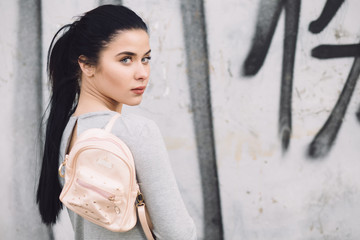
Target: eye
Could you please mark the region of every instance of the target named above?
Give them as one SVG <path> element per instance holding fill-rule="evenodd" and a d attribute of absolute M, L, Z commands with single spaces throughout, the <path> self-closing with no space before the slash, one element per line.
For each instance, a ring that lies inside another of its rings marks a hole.
<path fill-rule="evenodd" d="M 119 61 L 122 63 L 123 63 L 127 64 L 131 62 L 131 57 L 127 56 L 128 57 L 125 57 Z"/>
<path fill-rule="evenodd" d="M 145 63 L 146 64 L 150 62 L 151 58 L 152 57 L 149 56 L 142 58 L 142 63 Z"/>

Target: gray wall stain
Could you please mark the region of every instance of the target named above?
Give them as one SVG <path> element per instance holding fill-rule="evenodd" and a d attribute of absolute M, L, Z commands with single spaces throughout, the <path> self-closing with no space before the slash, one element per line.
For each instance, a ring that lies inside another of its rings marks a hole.
<path fill-rule="evenodd" d="M 40 118 L 42 109 L 41 74 L 42 65 L 41 56 L 41 0 L 19 0 L 18 5 L 17 42 L 16 53 L 16 63 L 17 69 L 15 79 L 15 85 L 16 93 L 13 100 L 13 136 L 14 142 L 12 143 L 13 151 L 13 189 L 15 189 L 12 194 L 13 213 L 16 220 L 16 225 L 14 229 L 17 239 L 51 239 L 51 230 L 41 223 L 40 217 L 37 206 L 35 202 L 37 177 L 38 173 L 36 169 L 39 165 L 41 144 L 39 141 L 39 134 Z"/>
<path fill-rule="evenodd" d="M 187 0 L 181 2 L 181 9 L 183 21 L 184 37 L 186 50 L 187 70 L 193 114 L 193 120 L 195 131 L 198 158 L 201 171 L 201 175 L 204 209 L 204 239 L 211 240 L 218 240 L 223 239 L 223 230 L 218 177 L 213 129 L 209 76 L 207 41 L 206 28 L 203 1 L 199 0 Z"/>

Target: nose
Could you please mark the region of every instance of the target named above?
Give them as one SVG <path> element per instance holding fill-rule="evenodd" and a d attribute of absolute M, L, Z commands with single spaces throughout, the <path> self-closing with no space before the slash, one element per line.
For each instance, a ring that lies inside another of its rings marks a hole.
<path fill-rule="evenodd" d="M 135 79 L 138 80 L 146 80 L 149 76 L 150 71 L 150 67 L 149 64 L 146 64 L 140 63 L 138 64 L 137 65 L 135 71 Z"/>

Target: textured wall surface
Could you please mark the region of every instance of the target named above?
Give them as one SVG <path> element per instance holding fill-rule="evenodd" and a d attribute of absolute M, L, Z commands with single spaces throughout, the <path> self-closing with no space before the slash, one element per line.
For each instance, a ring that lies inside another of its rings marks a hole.
<path fill-rule="evenodd" d="M 0 205 L 0 239 L 74 239 L 66 211 L 62 212 L 60 221 L 51 229 L 42 225 L 34 203 L 41 142 L 37 128 L 49 96 L 45 71 L 46 53 L 52 37 L 61 26 L 72 21 L 74 17 L 100 4 L 121 3 L 135 10 L 149 24 L 152 53 L 152 72 L 150 83 L 141 106 L 127 107 L 123 111 L 133 112 L 152 118 L 157 122 L 163 134 L 178 183 L 187 207 L 197 226 L 199 239 L 217 240 L 360 239 L 360 230 L 357 223 L 360 212 L 360 182 L 358 177 L 360 169 L 360 86 L 356 85 L 360 72 L 360 20 L 358 0 L 240 0 L 217 1 L 213 0 L 122 0 L 52 0 L 10 1 L 0 0 L 0 56 L 0 105 L 1 109 L 0 140 L 0 187 L 4 193 Z"/>

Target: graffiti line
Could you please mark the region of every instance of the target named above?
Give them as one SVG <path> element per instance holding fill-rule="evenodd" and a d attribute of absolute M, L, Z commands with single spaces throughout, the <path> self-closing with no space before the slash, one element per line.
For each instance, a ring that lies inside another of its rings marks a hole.
<path fill-rule="evenodd" d="M 282 69 L 280 105 L 279 118 L 279 134 L 282 144 L 282 149 L 286 151 L 290 143 L 291 127 L 291 109 L 292 95 L 293 75 L 296 46 L 300 12 L 301 0 L 279 0 L 273 1 L 261 0 L 259 9 L 256 30 L 251 49 L 243 65 L 243 72 L 245 76 L 255 75 L 259 70 L 261 68 L 267 54 L 275 29 L 278 23 L 280 14 L 284 5 L 285 8 L 285 28 L 284 45 Z"/>
<path fill-rule="evenodd" d="M 319 33 L 325 28 L 335 15 L 338 10 L 341 6 L 344 1 L 345 0 L 327 0 L 322 12 L 318 19 L 311 22 L 309 26 L 309 31 L 313 33 Z"/>
<path fill-rule="evenodd" d="M 355 57 L 360 56 L 360 44 L 350 44 L 346 45 L 320 45 L 316 47 L 311 51 L 311 55 L 316 58 L 323 59 L 333 58 L 348 57 Z"/>
<path fill-rule="evenodd" d="M 299 23 L 300 11 L 301 0 L 287 0 L 285 4 L 285 28 L 284 47 L 283 56 L 281 88 L 280 102 L 279 125 L 279 133 L 282 144 L 283 150 L 287 150 L 290 142 L 291 128 L 292 130 L 291 119 L 292 91 L 294 66 L 296 47 L 298 28 Z"/>
<path fill-rule="evenodd" d="M 184 26 L 183 26 L 185 38 L 186 56 L 186 61 L 190 93 L 195 131 L 198 158 L 200 169 L 202 188 L 204 212 L 204 239 L 211 240 L 221 240 L 224 238 L 223 233 L 223 228 L 219 186 L 213 129 L 210 89 L 210 77 L 208 61 L 207 39 L 203 1 L 199 0 L 186 0 L 181 2 L 181 10 Z"/>
<path fill-rule="evenodd" d="M 256 29 L 254 38 L 252 42 L 252 46 L 250 51 L 244 63 L 243 68 L 243 74 L 246 76 L 250 76 L 255 75 L 259 71 L 262 66 L 267 54 L 274 33 L 277 25 L 282 8 L 284 4 L 284 0 L 272 0 L 270 1 L 266 0 L 262 0 L 260 3 L 257 19 Z"/>
<path fill-rule="evenodd" d="M 322 128 L 311 143 L 308 150 L 308 155 L 313 158 L 323 157 L 328 153 L 335 139 L 340 128 L 348 106 L 358 79 L 360 75 L 360 57 L 357 57 L 354 62 L 344 87 L 338 100 L 329 117 L 326 122 Z"/>

